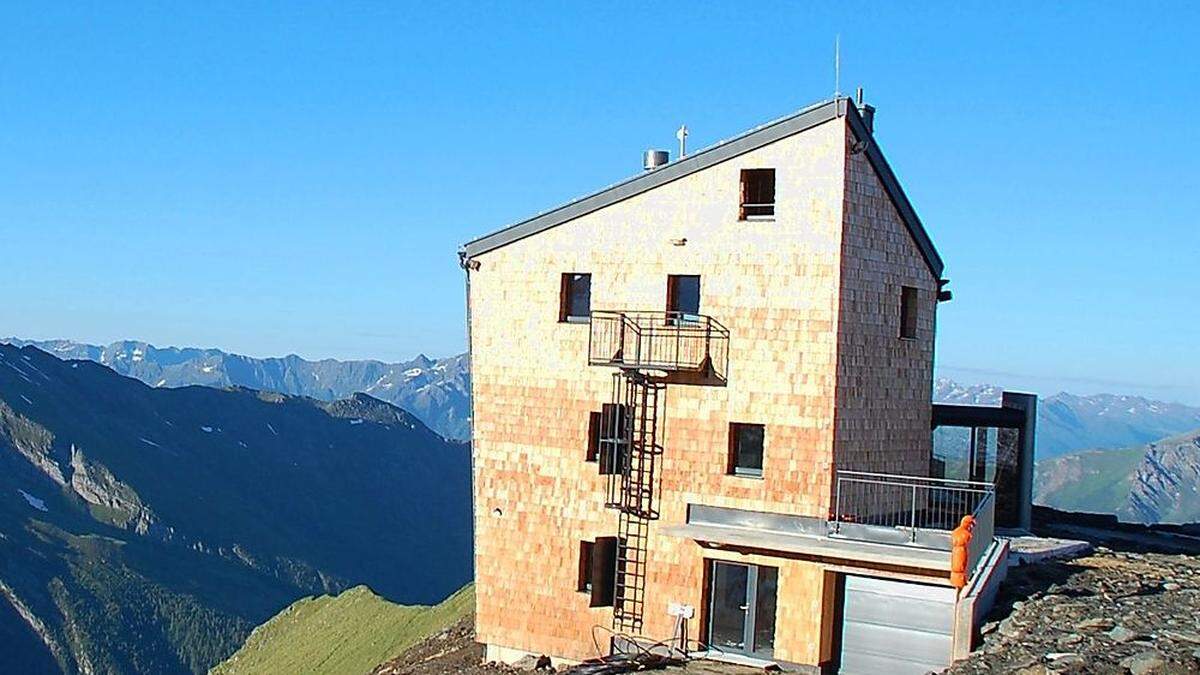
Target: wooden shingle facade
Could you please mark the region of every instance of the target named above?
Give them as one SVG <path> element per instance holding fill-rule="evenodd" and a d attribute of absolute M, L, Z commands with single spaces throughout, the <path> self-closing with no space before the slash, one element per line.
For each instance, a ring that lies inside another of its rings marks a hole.
<path fill-rule="evenodd" d="M 773 623 L 767 656 L 779 662 L 816 668 L 835 659 L 836 573 L 847 564 L 814 557 L 714 548 L 662 533 L 665 526 L 687 522 L 689 504 L 825 519 L 833 506 L 836 468 L 928 475 L 933 351 L 941 262 L 874 144 L 868 121 L 850 101 L 837 98 L 465 246 L 472 374 L 477 637 L 488 646 L 488 658 L 510 660 L 528 652 L 573 661 L 597 656 L 592 629 L 613 625 L 613 607 L 599 605 L 582 580 L 581 543 L 616 536 L 618 515 L 605 505 L 609 477 L 588 456 L 598 412 L 612 400 L 615 368 L 589 365 L 592 323 L 563 320 L 565 275 L 587 275 L 591 311 L 663 313 L 671 300 L 671 277 L 699 277 L 698 315 L 712 318 L 728 331 L 727 367 L 719 382 L 668 384 L 658 407 L 657 517 L 648 524 L 642 615 L 636 632 L 659 640 L 672 637 L 682 606 L 693 636 L 712 642 L 713 575 L 729 572 L 713 562 L 758 566 L 757 584 L 774 586 L 770 606 L 758 606 L 760 630 Z M 739 424 L 761 426 L 761 461 L 758 473 L 733 471 L 731 428 Z M 768 216 L 746 217 L 746 172 L 773 169 L 773 201 Z M 602 652 L 609 635 L 600 630 Z"/>

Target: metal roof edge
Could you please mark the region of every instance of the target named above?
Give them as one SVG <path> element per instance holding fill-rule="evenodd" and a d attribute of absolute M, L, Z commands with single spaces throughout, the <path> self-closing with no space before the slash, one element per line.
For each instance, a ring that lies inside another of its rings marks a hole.
<path fill-rule="evenodd" d="M 855 105 L 847 105 L 847 117 L 850 125 L 857 138 L 867 141 L 866 152 L 867 157 L 917 246 L 935 279 L 940 279 L 944 268 L 944 263 L 891 168 L 874 138 L 873 133 L 867 129 Z"/>
<path fill-rule="evenodd" d="M 488 252 L 681 178 L 737 156 L 835 119 L 849 107 L 844 98 L 820 102 L 782 118 L 772 121 L 658 168 L 635 176 L 508 227 L 475 239 L 463 245 L 461 251 L 468 258 Z"/>

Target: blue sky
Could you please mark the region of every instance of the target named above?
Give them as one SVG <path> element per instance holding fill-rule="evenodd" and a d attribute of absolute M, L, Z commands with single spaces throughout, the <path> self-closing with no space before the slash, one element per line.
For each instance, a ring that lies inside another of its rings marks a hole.
<path fill-rule="evenodd" d="M 1193 52 L 1200 11 L 1185 3 L 1133 5 L 821 3 L 548 4 L 168 3 L 129 3 L 71 6 L 6 3 L 0 10 L 0 275 L 0 334 L 103 342 L 129 337 L 161 344 L 212 346 L 254 355 L 393 359 L 463 350 L 463 285 L 454 250 L 472 238 L 636 172 L 645 146 L 674 147 L 673 130 L 685 121 L 695 149 L 831 95 L 833 35 L 841 33 L 844 91 L 862 85 L 878 109 L 877 136 L 943 255 L 956 298 L 940 310 L 938 367 L 945 375 L 1043 391 L 1115 391 L 1200 403 L 1200 130 L 1200 61 Z"/>

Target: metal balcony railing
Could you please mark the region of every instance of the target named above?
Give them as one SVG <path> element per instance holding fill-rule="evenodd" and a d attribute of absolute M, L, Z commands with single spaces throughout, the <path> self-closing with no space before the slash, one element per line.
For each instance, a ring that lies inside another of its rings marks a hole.
<path fill-rule="evenodd" d="M 971 515 L 974 519 L 973 533 L 967 548 L 967 571 L 968 579 L 986 554 L 994 539 L 995 486 L 991 483 L 851 471 L 837 471 L 835 502 L 829 529 L 831 535 L 949 551 L 951 541 L 949 535 L 961 522 L 964 516 Z"/>
<path fill-rule="evenodd" d="M 589 344 L 589 364 L 662 371 L 691 373 L 704 378 L 712 378 L 724 382 L 727 376 L 729 353 L 729 330 L 712 317 L 674 312 L 616 311 L 592 311 Z"/>
<path fill-rule="evenodd" d="M 991 483 L 852 471 L 837 471 L 833 520 L 835 531 L 839 523 L 846 523 L 906 529 L 910 531 L 914 542 L 918 530 L 953 530 L 965 515 L 979 516 L 983 510 L 992 510 L 994 506 L 994 487 Z"/>

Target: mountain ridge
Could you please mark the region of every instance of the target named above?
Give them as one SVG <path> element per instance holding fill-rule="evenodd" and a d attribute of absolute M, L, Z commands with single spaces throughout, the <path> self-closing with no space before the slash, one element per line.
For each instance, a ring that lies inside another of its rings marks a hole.
<path fill-rule="evenodd" d="M 63 361 L 32 347 L 0 346 L 0 606 L 0 635 L 16 637 L 24 646 L 42 644 L 40 653 L 0 653 L 0 672 L 43 672 L 48 661 L 65 671 L 202 673 L 233 652 L 251 629 L 300 596 L 336 592 L 364 582 L 392 601 L 424 603 L 439 600 L 471 578 L 469 460 L 466 445 L 446 441 L 407 411 L 362 393 L 333 402 L 238 387 L 154 388 L 89 360 Z"/>
<path fill-rule="evenodd" d="M 293 354 L 282 357 L 255 358 L 212 348 L 178 347 L 157 347 L 145 341 L 123 340 L 103 346 L 60 339 L 37 341 L 11 337 L 0 340 L 19 347 L 32 346 L 62 359 L 76 359 L 96 362 L 155 387 L 173 387 L 200 385 L 216 387 L 239 386 L 329 400 L 345 398 L 355 393 L 365 393 L 410 411 L 438 433 L 453 440 L 466 440 L 469 436 L 469 372 L 465 353 L 436 360 L 421 354 L 408 361 L 391 363 L 378 360 L 308 360 Z"/>
<path fill-rule="evenodd" d="M 1200 427 L 1200 408 L 1177 403 L 1154 400 L 1139 396 L 1112 394 L 1079 395 L 1060 392 L 1046 397 L 1039 397 L 1036 433 L 1036 451 L 1039 458 L 1047 458 L 1087 449 L 1117 449 L 1143 444 Z M 935 381 L 934 402 L 975 405 L 999 405 L 1003 389 L 991 384 L 964 385 L 947 378 L 939 378 Z"/>
<path fill-rule="evenodd" d="M 1036 465 L 1035 502 L 1055 508 L 1097 513 L 1112 513 L 1123 521 L 1149 524 L 1200 522 L 1200 428 L 1184 433 L 1178 434 L 1139 446 L 1117 449 L 1082 451 L 1040 461 Z"/>

